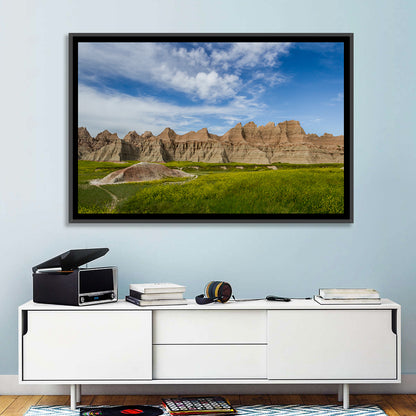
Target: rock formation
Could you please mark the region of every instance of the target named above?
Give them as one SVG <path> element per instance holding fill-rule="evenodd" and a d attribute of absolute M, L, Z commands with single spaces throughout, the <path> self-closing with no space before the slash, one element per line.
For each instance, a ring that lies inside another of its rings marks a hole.
<path fill-rule="evenodd" d="M 344 163 L 344 136 L 336 136 L 326 133 L 322 136 L 314 134 L 306 134 L 298 121 L 291 120 L 276 124 L 271 122 L 259 127 L 252 121 L 243 126 L 240 122 L 222 136 L 211 134 L 205 127 L 197 132 L 191 131 L 181 136 L 168 127 L 155 137 L 149 130 L 141 135 L 132 130 L 122 139 L 106 130 L 98 134 L 95 138 L 91 137 L 86 128 L 82 127 L 78 128 L 78 159 L 83 160 L 108 161 L 118 161 L 137 160 L 149 162 L 187 161 L 214 163 L 229 163 L 227 162 L 266 164 L 279 162 L 284 163 Z"/>
<path fill-rule="evenodd" d="M 136 182 L 149 181 L 172 177 L 182 177 L 187 178 L 194 177 L 194 175 L 175 169 L 171 169 L 159 164 L 153 163 L 141 162 L 126 168 L 113 172 L 101 179 L 91 181 L 91 184 L 96 185 L 102 185 L 131 182 Z"/>

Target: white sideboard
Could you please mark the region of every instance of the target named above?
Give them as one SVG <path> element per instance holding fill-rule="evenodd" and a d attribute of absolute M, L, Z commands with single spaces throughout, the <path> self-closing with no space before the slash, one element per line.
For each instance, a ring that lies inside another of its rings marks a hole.
<path fill-rule="evenodd" d="M 357 383 L 397 383 L 401 382 L 400 345 L 400 305 L 384 298 L 381 305 L 320 305 L 312 300 L 293 300 L 289 302 L 254 301 L 218 303 L 206 305 L 198 305 L 190 299 L 187 305 L 150 307 L 139 307 L 121 300 L 116 303 L 80 307 L 40 304 L 28 302 L 19 308 L 19 383 L 57 383 L 70 385 L 72 409 L 80 400 L 82 384 L 178 384 L 250 384 L 333 383 L 339 385 L 338 397 L 347 409 L 349 405 L 349 385 Z"/>

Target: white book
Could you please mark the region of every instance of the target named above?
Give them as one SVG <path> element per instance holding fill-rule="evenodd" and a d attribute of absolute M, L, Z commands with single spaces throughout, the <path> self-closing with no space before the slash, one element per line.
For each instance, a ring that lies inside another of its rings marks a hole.
<path fill-rule="evenodd" d="M 158 293 L 154 293 L 146 294 L 130 289 L 130 296 L 143 300 L 154 300 L 175 299 L 182 299 L 185 297 L 184 296 L 183 292 L 174 292 Z"/>
<path fill-rule="evenodd" d="M 164 299 L 166 300 L 161 299 L 157 300 L 143 300 L 135 298 L 130 296 L 126 296 L 126 301 L 132 303 L 133 303 L 139 306 L 152 306 L 173 305 L 183 305 L 187 304 L 187 300 L 185 299 Z"/>
<path fill-rule="evenodd" d="M 323 289 L 319 289 L 319 296 L 325 299 L 379 299 L 380 297 L 379 293 L 375 289 L 357 288 L 325 288 Z"/>
<path fill-rule="evenodd" d="M 184 286 L 172 283 L 145 283 L 141 284 L 130 284 L 130 289 L 144 294 L 163 293 L 181 293 L 185 292 L 186 287 Z"/>
<path fill-rule="evenodd" d="M 348 304 L 352 305 L 369 304 L 381 304 L 381 300 L 380 298 L 368 299 L 359 299 L 361 298 L 355 299 L 351 298 L 347 299 L 325 299 L 320 296 L 315 295 L 314 300 L 318 303 L 324 305 L 339 305 Z"/>

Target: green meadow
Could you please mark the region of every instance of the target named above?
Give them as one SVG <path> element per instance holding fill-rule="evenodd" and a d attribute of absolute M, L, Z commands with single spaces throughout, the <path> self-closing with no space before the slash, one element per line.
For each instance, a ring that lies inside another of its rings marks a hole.
<path fill-rule="evenodd" d="M 246 164 L 237 163 L 217 164 L 193 162 L 171 162 L 164 164 L 170 168 L 177 168 L 197 176 L 193 178 L 174 178 L 155 181 L 96 186 L 89 183 L 92 179 L 102 178 L 112 172 L 139 162 L 135 161 L 122 163 L 78 161 L 78 213 L 150 214 L 330 214 L 344 214 L 344 177 L 343 164 L 324 164 L 306 165 L 284 164 L 279 163 L 266 165 Z"/>

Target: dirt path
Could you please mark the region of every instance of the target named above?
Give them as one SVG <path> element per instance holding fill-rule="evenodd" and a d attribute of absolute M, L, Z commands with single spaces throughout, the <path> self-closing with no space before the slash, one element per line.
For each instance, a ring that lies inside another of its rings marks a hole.
<path fill-rule="evenodd" d="M 99 185 L 93 185 L 107 193 L 107 194 L 111 196 L 112 200 L 111 205 L 110 203 L 109 208 L 111 211 L 114 210 L 119 201 L 118 197 L 106 189 Z"/>
<path fill-rule="evenodd" d="M 120 201 L 118 197 L 114 194 L 100 185 L 94 184 L 90 182 L 91 185 L 96 187 L 107 193 L 107 194 L 111 196 L 112 200 L 112 201 L 108 208 L 112 211 L 114 210 L 117 205 Z M 165 185 L 182 184 L 189 182 L 197 178 L 197 175 L 194 176 L 196 177 L 190 178 L 188 180 L 173 182 L 166 182 Z"/>

